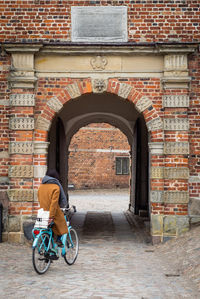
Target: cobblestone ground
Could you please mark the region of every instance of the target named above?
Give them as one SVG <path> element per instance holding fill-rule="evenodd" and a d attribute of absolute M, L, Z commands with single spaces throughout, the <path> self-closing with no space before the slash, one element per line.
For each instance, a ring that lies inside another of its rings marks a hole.
<path fill-rule="evenodd" d="M 66 265 L 62 258 L 52 264 L 47 273 L 43 275 L 39 275 L 33 270 L 31 258 L 32 251 L 30 246 L 26 245 L 17 245 L 5 243 L 0 244 L 0 298 L 81 298 L 92 298 L 96 299 L 105 298 L 141 298 L 145 299 L 172 298 L 199 298 L 199 294 L 193 282 L 186 278 L 178 275 L 173 268 L 172 264 L 169 264 L 162 254 L 157 255 L 155 248 L 148 241 L 148 236 L 145 229 L 140 226 L 140 222 L 135 219 L 129 225 L 123 212 L 115 211 L 110 212 L 103 209 L 95 213 L 95 208 L 88 212 L 84 211 L 76 205 L 80 211 L 73 218 L 73 225 L 78 229 L 80 240 L 80 246 L 79 255 L 75 264 L 71 266 Z M 89 196 L 87 193 L 87 201 L 87 205 L 89 200 Z"/>

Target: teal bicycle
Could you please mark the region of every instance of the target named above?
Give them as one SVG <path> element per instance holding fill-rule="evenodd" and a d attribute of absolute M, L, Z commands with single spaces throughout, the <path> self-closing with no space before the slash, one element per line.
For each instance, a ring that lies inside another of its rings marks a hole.
<path fill-rule="evenodd" d="M 56 243 L 53 238 L 53 233 L 52 229 L 53 223 L 52 223 L 46 228 L 34 228 L 32 231 L 33 237 L 32 254 L 32 258 L 33 266 L 35 270 L 38 274 L 44 274 L 49 268 L 53 260 L 57 260 L 61 255 L 65 261 L 68 265 L 72 265 L 76 260 L 78 255 L 79 245 L 79 241 L 77 233 L 75 229 L 70 225 L 70 221 L 72 212 L 76 212 L 76 207 L 72 206 L 71 208 L 62 209 L 64 213 L 65 218 L 68 228 L 68 233 L 63 235 L 62 235 L 61 239 L 62 243 L 62 247 L 58 247 Z"/>

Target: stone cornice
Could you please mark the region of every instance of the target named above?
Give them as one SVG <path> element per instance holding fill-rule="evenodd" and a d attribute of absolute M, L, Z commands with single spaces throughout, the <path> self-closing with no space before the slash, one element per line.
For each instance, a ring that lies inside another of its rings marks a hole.
<path fill-rule="evenodd" d="M 2 44 L 2 48 L 9 53 L 34 53 L 40 51 L 41 53 L 58 54 L 66 54 L 70 55 L 99 53 L 110 54 L 122 54 L 126 55 L 135 54 L 155 54 L 159 55 L 172 54 L 187 54 L 195 52 L 198 48 L 198 43 L 192 44 L 194 43 L 189 44 L 185 43 L 175 44 L 146 43 L 142 43 L 134 44 L 136 43 L 108 44 L 99 44 L 67 43 L 62 44 L 60 43 L 48 44 L 42 43 L 36 44 L 22 43 L 6 43 Z"/>

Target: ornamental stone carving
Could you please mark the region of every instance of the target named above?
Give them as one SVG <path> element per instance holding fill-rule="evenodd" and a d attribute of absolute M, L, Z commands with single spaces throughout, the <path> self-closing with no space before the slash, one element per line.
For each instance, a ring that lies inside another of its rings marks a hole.
<path fill-rule="evenodd" d="M 189 122 L 187 118 L 177 118 L 169 119 L 171 118 L 168 118 L 164 119 L 164 130 L 171 130 L 169 131 L 176 130 L 182 130 L 186 131 L 189 130 Z"/>
<path fill-rule="evenodd" d="M 151 106 L 152 106 L 152 102 L 151 101 L 148 97 L 144 96 L 136 103 L 136 108 L 139 112 L 143 112 L 143 111 Z"/>
<path fill-rule="evenodd" d="M 11 189 L 7 191 L 9 200 L 11 201 L 18 202 L 32 202 L 34 198 L 33 196 L 34 194 L 32 189 L 24 190 L 26 189 Z"/>
<path fill-rule="evenodd" d="M 10 97 L 10 106 L 35 106 L 35 99 L 34 94 L 11 94 Z"/>
<path fill-rule="evenodd" d="M 82 95 L 81 94 L 81 93 L 78 85 L 76 82 L 72 84 L 69 84 L 66 88 L 66 89 L 69 94 L 71 98 L 76 98 Z"/>
<path fill-rule="evenodd" d="M 10 142 L 9 147 L 9 153 L 12 154 L 32 154 L 33 152 L 33 143 L 31 142 Z"/>
<path fill-rule="evenodd" d="M 150 194 L 150 200 L 151 202 L 162 203 L 164 202 L 164 193 L 163 191 L 159 191 L 155 190 L 157 191 L 151 191 Z"/>
<path fill-rule="evenodd" d="M 149 131 L 162 130 L 163 128 L 163 123 L 161 119 L 161 118 L 158 117 L 158 118 L 153 119 L 146 123 L 148 130 Z"/>
<path fill-rule="evenodd" d="M 36 122 L 36 129 L 41 130 L 48 131 L 50 127 L 51 122 L 40 116 L 39 116 Z"/>
<path fill-rule="evenodd" d="M 132 86 L 128 84 L 124 83 L 121 83 L 119 87 L 118 96 L 119 96 L 126 99 L 130 93 L 132 89 Z"/>
<path fill-rule="evenodd" d="M 9 166 L 9 177 L 30 178 L 34 177 L 33 176 L 33 166 L 31 165 L 11 165 L 13 166 Z"/>
<path fill-rule="evenodd" d="M 54 97 L 50 99 L 47 103 L 47 104 L 50 108 L 56 112 L 58 112 L 62 109 L 63 105 L 59 100 L 57 97 Z"/>
<path fill-rule="evenodd" d="M 165 55 L 164 60 L 164 70 L 169 72 L 174 71 L 178 71 L 187 70 L 187 55 L 182 54 L 180 55 Z M 179 71 L 178 74 L 179 75 L 180 75 Z"/>
<path fill-rule="evenodd" d="M 34 118 L 27 117 L 19 118 L 12 117 L 11 119 L 10 117 L 9 124 L 9 128 L 12 130 L 33 130 L 34 128 Z"/>
<path fill-rule="evenodd" d="M 164 202 L 166 203 L 183 204 L 187 204 L 189 201 L 189 192 L 185 191 L 164 191 Z"/>
<path fill-rule="evenodd" d="M 106 57 L 98 55 L 98 56 L 91 58 L 90 63 L 93 69 L 93 70 L 97 71 L 101 71 L 105 69 L 105 65 L 106 66 L 108 62 Z"/>
<path fill-rule="evenodd" d="M 181 154 L 185 155 L 189 154 L 189 143 L 187 142 L 165 142 L 164 145 L 164 154 Z"/>
<path fill-rule="evenodd" d="M 159 155 L 163 155 L 164 151 L 164 146 L 163 142 L 149 142 L 148 144 L 150 153 L 153 154 Z"/>
<path fill-rule="evenodd" d="M 43 178 L 45 175 L 47 170 L 47 166 L 45 165 L 36 165 L 38 166 L 34 166 L 34 178 Z"/>
<path fill-rule="evenodd" d="M 164 168 L 162 167 L 151 167 L 151 178 L 154 179 L 162 179 L 164 176 Z"/>
<path fill-rule="evenodd" d="M 164 109 L 166 107 L 189 107 L 189 96 L 187 95 L 164 95 L 163 98 L 163 105 Z"/>
<path fill-rule="evenodd" d="M 34 144 L 34 154 L 39 155 L 37 154 L 42 154 L 44 155 L 48 153 L 48 150 L 49 142 L 45 142 L 35 141 Z"/>
<path fill-rule="evenodd" d="M 189 177 L 189 169 L 185 167 L 176 167 L 178 168 L 172 167 L 165 167 L 164 170 L 164 178 L 167 179 L 188 179 Z"/>
<path fill-rule="evenodd" d="M 108 81 L 103 79 L 94 79 L 93 81 L 92 79 L 92 84 L 93 92 L 96 93 L 101 93 L 106 91 L 107 89 Z"/>

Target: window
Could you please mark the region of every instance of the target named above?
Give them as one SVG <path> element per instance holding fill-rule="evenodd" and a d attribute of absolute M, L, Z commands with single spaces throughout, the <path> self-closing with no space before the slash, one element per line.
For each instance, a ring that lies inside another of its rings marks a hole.
<path fill-rule="evenodd" d="M 116 175 L 125 175 L 129 174 L 129 158 L 127 157 L 116 157 Z"/>

